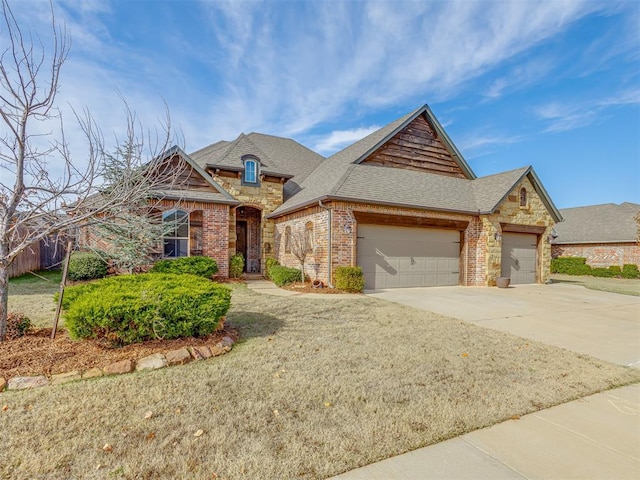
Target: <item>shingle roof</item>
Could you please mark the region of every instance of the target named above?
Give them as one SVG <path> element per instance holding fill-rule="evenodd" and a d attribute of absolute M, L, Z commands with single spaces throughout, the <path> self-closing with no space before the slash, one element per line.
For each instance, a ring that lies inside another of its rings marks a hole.
<path fill-rule="evenodd" d="M 272 217 L 293 211 L 321 200 L 332 198 L 364 202 L 409 206 L 419 208 L 470 213 L 491 213 L 525 175 L 529 175 L 536 189 L 557 221 L 562 219 L 530 166 L 477 179 L 426 105 L 409 113 L 330 157 L 318 166 L 301 185 L 301 190 L 273 212 Z M 423 172 L 358 163 L 380 147 L 420 114 L 425 114 L 438 131 L 439 135 L 463 170 L 469 178 L 459 178 Z"/>
<path fill-rule="evenodd" d="M 291 139 L 256 133 L 248 134 L 240 134 L 233 142 L 221 141 L 192 153 L 191 157 L 202 167 L 220 167 L 235 170 L 244 168 L 242 160 L 243 155 L 253 155 L 260 160 L 262 173 L 291 179 L 284 184 L 285 198 L 289 197 L 299 190 L 299 185 L 325 158 Z"/>
<path fill-rule="evenodd" d="M 558 237 L 552 243 L 557 244 L 596 243 L 635 242 L 638 238 L 637 224 L 634 218 L 640 211 L 640 204 L 626 202 L 619 205 L 613 203 L 564 209 L 559 210 L 564 218 L 564 222 L 557 224 L 555 228 Z"/>

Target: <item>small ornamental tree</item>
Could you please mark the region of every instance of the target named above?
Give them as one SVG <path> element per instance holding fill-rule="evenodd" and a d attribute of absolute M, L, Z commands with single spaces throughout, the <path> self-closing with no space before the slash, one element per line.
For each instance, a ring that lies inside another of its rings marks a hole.
<path fill-rule="evenodd" d="M 296 258 L 299 261 L 301 270 L 301 280 L 304 284 L 305 278 L 305 262 L 307 258 L 313 251 L 313 247 L 311 237 L 306 230 L 303 232 L 298 232 L 292 233 L 290 246 L 291 252 Z"/>

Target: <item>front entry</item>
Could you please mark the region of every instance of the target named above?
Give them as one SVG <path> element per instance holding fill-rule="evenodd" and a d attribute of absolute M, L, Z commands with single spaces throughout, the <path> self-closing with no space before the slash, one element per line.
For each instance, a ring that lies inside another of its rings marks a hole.
<path fill-rule="evenodd" d="M 244 271 L 248 273 L 260 273 L 261 258 L 261 211 L 256 208 L 248 206 L 241 206 L 236 209 L 236 253 L 240 253 L 244 256 L 245 262 Z"/>

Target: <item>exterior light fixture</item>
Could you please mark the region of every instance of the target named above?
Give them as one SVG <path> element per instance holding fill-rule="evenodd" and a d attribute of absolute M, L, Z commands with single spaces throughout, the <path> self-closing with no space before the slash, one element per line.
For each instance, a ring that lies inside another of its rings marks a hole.
<path fill-rule="evenodd" d="M 497 232 L 494 235 L 494 239 L 497 241 L 501 241 L 502 239 L 502 234 Z"/>

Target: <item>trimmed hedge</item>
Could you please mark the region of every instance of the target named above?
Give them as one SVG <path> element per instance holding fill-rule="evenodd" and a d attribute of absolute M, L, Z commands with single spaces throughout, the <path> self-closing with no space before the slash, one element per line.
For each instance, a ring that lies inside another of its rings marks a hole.
<path fill-rule="evenodd" d="M 241 277 L 244 270 L 245 261 L 242 253 L 238 253 L 230 257 L 230 263 L 229 272 L 231 278 L 237 278 Z"/>
<path fill-rule="evenodd" d="M 88 252 L 73 252 L 69 260 L 68 269 L 68 279 L 75 281 L 91 280 L 105 277 L 107 275 L 108 267 L 106 262 L 96 254 Z"/>
<path fill-rule="evenodd" d="M 364 288 L 365 282 L 362 270 L 359 266 L 354 267 L 342 266 L 338 266 L 335 271 L 336 288 L 352 293 L 361 292 Z"/>
<path fill-rule="evenodd" d="M 591 271 L 591 275 L 595 277 L 607 278 L 611 278 L 616 276 L 616 274 L 611 269 L 607 268 L 592 268 Z"/>
<path fill-rule="evenodd" d="M 634 278 L 640 278 L 640 271 L 637 265 L 633 264 L 624 264 L 622 268 L 621 274 L 623 278 L 633 279 Z"/>
<path fill-rule="evenodd" d="M 271 279 L 270 271 L 273 266 L 279 266 L 280 264 L 276 258 L 271 257 L 267 257 L 265 261 L 265 276 L 270 279 Z"/>
<path fill-rule="evenodd" d="M 300 270 L 279 265 L 274 265 L 268 270 L 269 274 L 269 278 L 278 286 L 281 286 L 293 283 L 302 279 L 302 275 Z"/>
<path fill-rule="evenodd" d="M 217 262 L 212 258 L 204 256 L 192 256 L 190 257 L 182 257 L 174 259 L 166 259 L 157 261 L 150 271 L 154 273 L 181 274 L 190 274 L 206 278 L 210 278 L 218 272 Z"/>
<path fill-rule="evenodd" d="M 119 276 L 67 288 L 63 301 L 65 324 L 70 336 L 75 339 L 86 338 L 105 340 L 115 345 L 124 345 L 158 338 L 167 339 L 203 336 L 213 332 L 229 308 L 231 294 L 228 288 L 195 275 L 148 273 L 146 274 Z"/>
<path fill-rule="evenodd" d="M 556 273 L 572 275 L 591 275 L 591 267 L 586 264 L 586 258 L 580 257 L 559 257 L 551 260 L 551 273 Z"/>
<path fill-rule="evenodd" d="M 612 275 L 617 277 L 622 275 L 622 271 L 620 266 L 609 266 L 608 269 L 614 274 Z"/>

